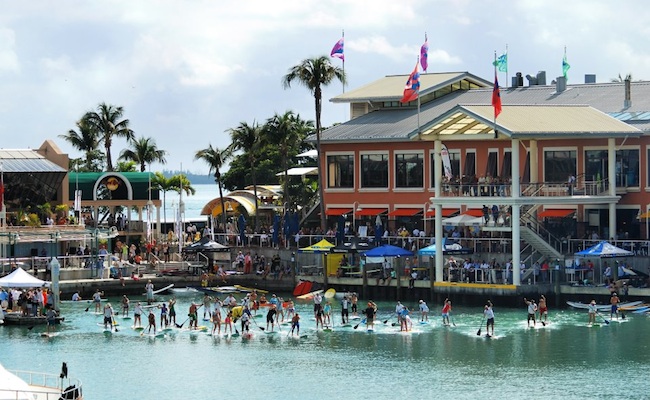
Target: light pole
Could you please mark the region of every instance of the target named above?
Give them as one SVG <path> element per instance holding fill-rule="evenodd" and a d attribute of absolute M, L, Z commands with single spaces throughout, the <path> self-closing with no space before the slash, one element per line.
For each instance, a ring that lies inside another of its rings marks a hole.
<path fill-rule="evenodd" d="M 423 231 L 426 236 L 427 230 L 426 228 L 427 214 L 430 212 L 435 210 L 431 205 L 429 201 L 428 201 L 424 203 L 423 208 Z"/>
<path fill-rule="evenodd" d="M 357 201 L 356 200 L 353 204 L 353 212 L 352 229 L 352 233 L 356 238 L 356 215 L 357 211 L 361 211 L 363 209 L 359 206 L 359 202 Z"/>

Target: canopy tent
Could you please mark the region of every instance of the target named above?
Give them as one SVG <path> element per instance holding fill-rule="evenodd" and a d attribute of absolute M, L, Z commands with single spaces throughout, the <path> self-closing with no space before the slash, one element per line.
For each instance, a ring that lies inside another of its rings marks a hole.
<path fill-rule="evenodd" d="M 328 241 L 324 239 L 320 241 L 319 242 L 307 247 L 299 249 L 299 252 L 316 253 L 325 253 L 329 252 L 332 247 L 334 247 L 334 245 Z"/>
<path fill-rule="evenodd" d="M 7 370 L 0 364 L 0 400 L 34 400 L 34 395 L 28 384 L 17 376 Z"/>
<path fill-rule="evenodd" d="M 381 245 L 383 246 L 376 247 L 370 250 L 365 253 L 366 257 L 394 257 L 409 256 L 413 256 L 412 252 L 403 248 L 391 245 Z"/>
<path fill-rule="evenodd" d="M 610 258 L 619 257 L 627 257 L 634 256 L 634 252 L 623 249 L 615 246 L 606 241 L 602 241 L 599 243 L 591 247 L 576 253 L 575 252 L 575 256 L 588 257 Z"/>
<path fill-rule="evenodd" d="M 447 244 L 446 241 L 447 238 L 443 238 L 442 246 L 443 250 L 443 254 L 472 254 L 474 250 L 467 248 L 463 248 L 460 244 L 456 243 Z M 436 252 L 435 244 L 431 245 L 423 248 L 418 251 L 418 255 L 423 256 L 435 256 Z"/>
<path fill-rule="evenodd" d="M 480 226 L 484 225 L 484 217 L 477 217 L 470 215 L 465 214 L 461 214 L 454 217 L 446 218 L 442 220 L 443 225 L 462 226 L 476 226 L 476 225 Z"/>
<path fill-rule="evenodd" d="M 8 275 L 0 279 L 0 287 L 24 288 L 37 287 L 49 286 L 51 282 L 44 281 L 37 278 L 31 275 L 24 270 L 20 266 L 9 275 Z"/>

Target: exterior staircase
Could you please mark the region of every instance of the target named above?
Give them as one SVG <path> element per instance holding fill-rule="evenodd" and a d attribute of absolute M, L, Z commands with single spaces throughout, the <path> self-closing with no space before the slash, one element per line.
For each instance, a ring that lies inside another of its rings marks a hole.
<path fill-rule="evenodd" d="M 546 241 L 530 228 L 526 226 L 521 226 L 520 231 L 521 239 L 532 246 L 536 251 L 538 253 L 549 260 L 554 259 L 563 259 L 564 257 L 560 252 Z"/>

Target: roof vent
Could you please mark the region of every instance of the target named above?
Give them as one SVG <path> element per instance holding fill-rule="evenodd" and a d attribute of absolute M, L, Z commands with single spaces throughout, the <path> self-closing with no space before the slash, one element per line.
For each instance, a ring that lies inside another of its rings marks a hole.
<path fill-rule="evenodd" d="M 556 78 L 556 93 L 560 93 L 566 90 L 566 79 L 564 76 L 560 76 Z"/>
<path fill-rule="evenodd" d="M 538 71 L 536 78 L 537 78 L 537 85 L 546 85 L 546 72 L 544 71 Z"/>
<path fill-rule="evenodd" d="M 537 78 L 532 76 L 528 74 L 525 76 L 529 83 L 529 86 L 534 86 L 538 84 L 537 82 Z"/>
<path fill-rule="evenodd" d="M 523 87 L 523 77 L 521 72 L 517 72 L 516 75 L 517 76 L 512 77 L 512 87 Z"/>
<path fill-rule="evenodd" d="M 628 76 L 624 81 L 625 91 L 624 108 L 628 108 L 632 106 L 631 95 L 631 78 L 630 80 Z"/>
<path fill-rule="evenodd" d="M 594 74 L 585 74 L 584 83 L 587 84 L 595 84 L 596 82 L 596 75 Z"/>

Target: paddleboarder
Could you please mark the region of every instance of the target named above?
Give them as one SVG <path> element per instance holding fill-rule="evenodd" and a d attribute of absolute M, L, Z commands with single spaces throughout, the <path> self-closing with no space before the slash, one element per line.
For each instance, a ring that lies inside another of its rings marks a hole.
<path fill-rule="evenodd" d="M 56 312 L 53 307 L 48 306 L 46 314 L 47 324 L 47 334 L 54 333 L 55 329 L 56 317 Z M 0 312 L 2 312 L 1 309 Z"/>
<path fill-rule="evenodd" d="M 111 303 L 107 303 L 105 307 L 104 308 L 104 329 L 108 329 L 110 327 L 111 331 L 113 328 L 113 320 L 114 312 Z"/>
<path fill-rule="evenodd" d="M 592 326 L 596 321 L 596 316 L 597 310 L 596 301 L 592 300 L 588 306 L 588 326 Z"/>
<path fill-rule="evenodd" d="M 209 316 L 210 318 L 211 305 L 213 298 L 207 294 L 205 294 L 203 298 L 204 312 L 203 319 L 206 320 L 206 313 L 208 318 Z"/>
<path fill-rule="evenodd" d="M 197 329 L 197 319 L 198 321 L 197 312 L 198 309 L 197 306 L 194 302 L 192 302 L 189 308 L 188 316 L 189 318 L 189 328 L 192 329 Z"/>
<path fill-rule="evenodd" d="M 545 296 L 542 294 L 538 302 L 538 306 L 540 322 L 544 323 L 543 324 L 547 323 L 548 313 L 547 304 Z"/>
<path fill-rule="evenodd" d="M 443 325 L 448 326 L 450 325 L 450 313 L 452 309 L 451 301 L 447 298 L 446 298 L 443 306 L 442 313 Z"/>
<path fill-rule="evenodd" d="M 99 313 L 100 311 L 101 296 L 103 295 L 103 291 L 102 293 L 98 288 L 95 293 L 93 295 L 93 302 L 95 305 L 95 313 Z"/>
<path fill-rule="evenodd" d="M 215 307 L 214 311 L 212 313 L 212 320 L 213 326 L 212 333 L 213 337 L 215 333 L 215 329 L 217 331 L 217 335 L 220 335 L 221 325 L 221 316 L 220 307 Z"/>
<path fill-rule="evenodd" d="M 141 327 L 142 325 L 141 320 L 141 316 L 143 311 L 142 307 L 141 302 L 137 302 L 136 306 L 134 308 L 134 327 Z"/>
<path fill-rule="evenodd" d="M 613 292 L 610 299 L 611 309 L 610 314 L 610 318 L 613 319 L 615 315 L 617 320 L 618 318 L 618 305 L 620 302 L 620 300 L 616 292 Z"/>
<path fill-rule="evenodd" d="M 269 307 L 268 308 L 266 319 L 267 326 L 266 327 L 267 331 L 269 328 L 269 323 L 271 326 L 271 331 L 275 330 L 274 329 L 275 321 L 275 317 L 277 313 L 277 310 L 275 304 L 274 304 Z"/>
<path fill-rule="evenodd" d="M 323 309 L 323 316 L 324 318 L 323 323 L 324 321 L 326 327 L 330 326 L 332 324 L 331 319 L 331 302 L 327 301 Z"/>
<path fill-rule="evenodd" d="M 125 295 L 123 295 L 123 297 L 121 301 L 122 305 L 122 315 L 126 317 L 128 317 L 129 309 L 129 304 L 130 302 L 129 298 Z"/>
<path fill-rule="evenodd" d="M 428 318 L 429 308 L 426 303 L 422 300 L 419 300 L 419 309 L 421 314 L 420 317 L 420 321 L 428 321 Z"/>
<path fill-rule="evenodd" d="M 347 296 L 344 296 L 342 300 L 341 301 L 341 307 L 342 305 L 341 313 L 342 323 L 345 324 L 349 322 L 349 313 L 348 309 L 349 305 L 349 301 Z"/>
<path fill-rule="evenodd" d="M 152 328 L 153 328 L 154 334 L 155 336 L 156 332 L 156 325 L 155 316 L 152 310 L 150 308 L 148 316 L 148 328 L 147 333 L 150 333 Z"/>
<path fill-rule="evenodd" d="M 489 299 L 487 303 L 484 308 L 484 315 L 486 319 L 486 336 L 489 337 L 494 336 L 494 316 L 493 305 Z"/>
<path fill-rule="evenodd" d="M 367 304 L 367 308 L 363 311 L 366 317 L 366 325 L 368 330 L 374 330 L 374 319 L 376 312 L 376 308 L 375 304 L 371 301 L 370 300 Z"/>
<path fill-rule="evenodd" d="M 175 305 L 176 301 L 175 298 L 173 298 L 169 300 L 169 307 L 168 305 L 169 311 L 169 323 L 172 324 L 176 325 L 176 314 Z"/>
<path fill-rule="evenodd" d="M 300 322 L 300 317 L 299 313 L 296 313 L 292 318 L 291 323 L 292 321 L 291 335 L 293 335 L 295 329 L 298 336 L 300 335 L 300 327 L 299 320 Z"/>
<path fill-rule="evenodd" d="M 161 330 L 165 327 L 167 327 L 169 323 L 168 318 L 168 311 L 167 304 L 165 303 L 161 303 L 163 304 L 158 307 L 161 309 L 160 321 L 161 319 Z"/>
<path fill-rule="evenodd" d="M 524 297 L 524 301 L 527 306 L 527 327 L 530 327 L 530 322 L 532 319 L 533 323 L 533 327 L 535 327 L 536 323 L 536 319 L 537 305 L 536 305 L 534 300 L 528 300 Z"/>
<path fill-rule="evenodd" d="M 314 302 L 314 314 L 315 318 L 316 316 L 321 309 L 322 311 L 322 306 L 321 304 L 323 299 L 320 293 L 316 293 L 314 296 L 313 300 Z"/>

